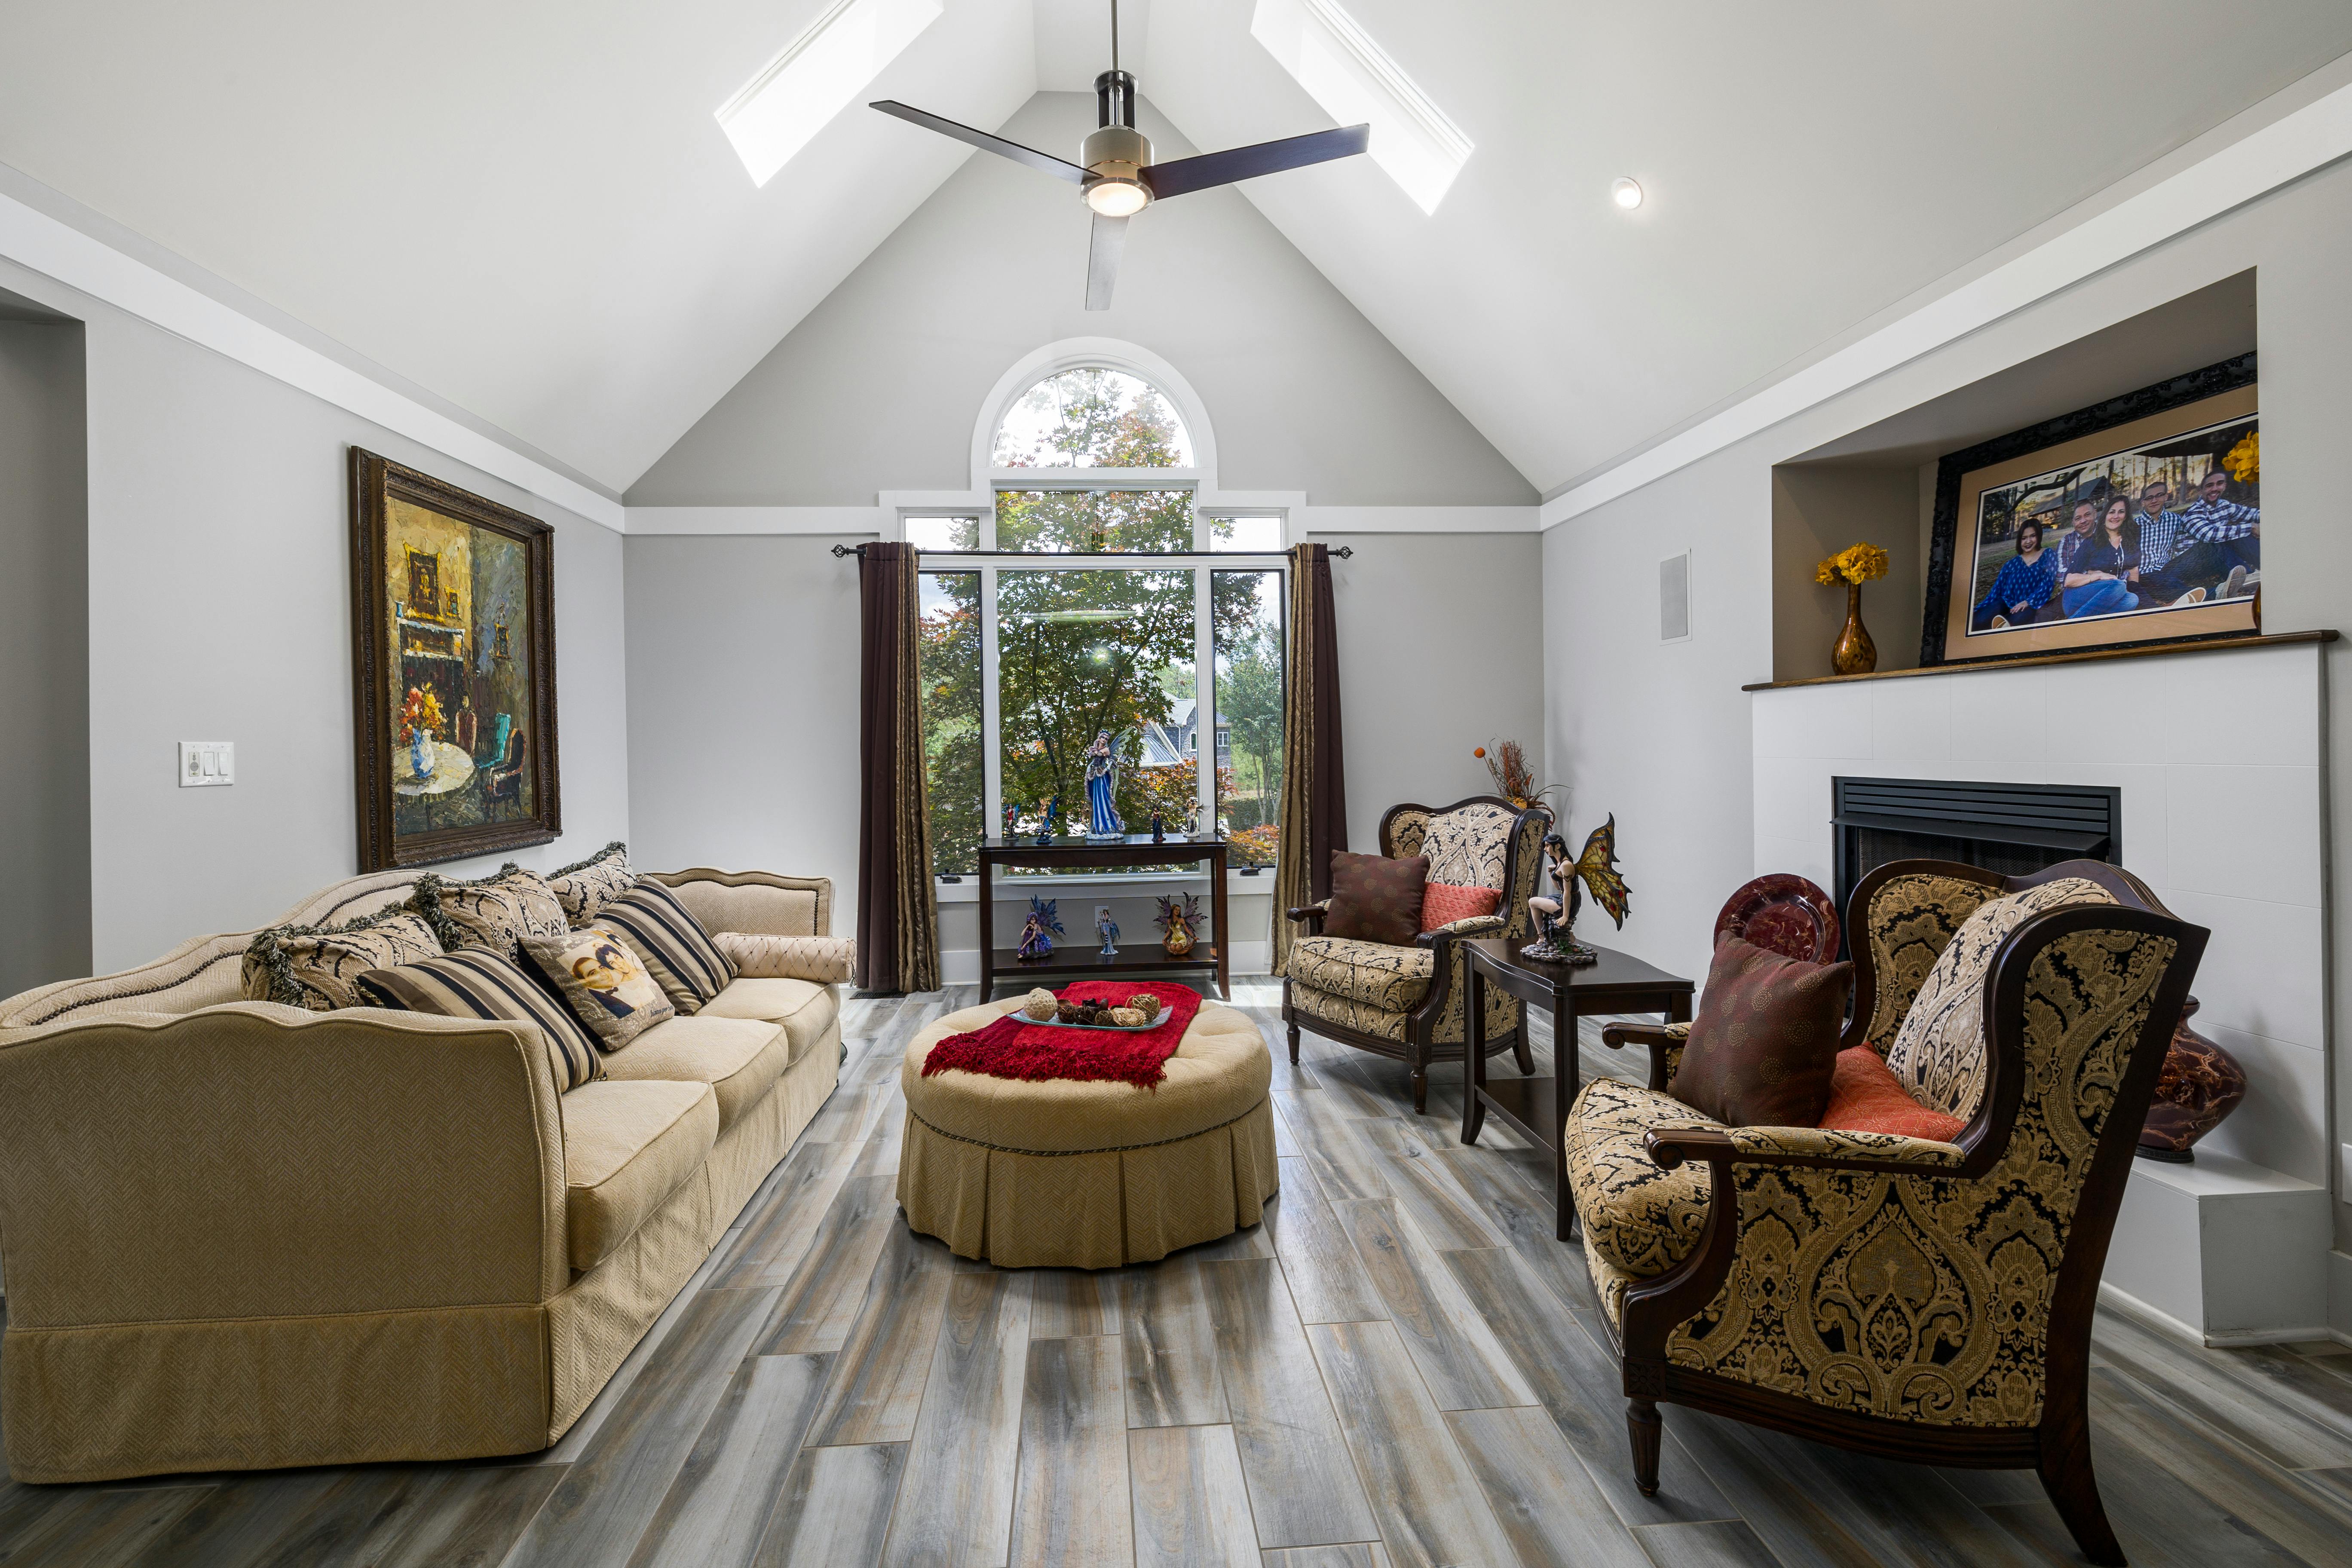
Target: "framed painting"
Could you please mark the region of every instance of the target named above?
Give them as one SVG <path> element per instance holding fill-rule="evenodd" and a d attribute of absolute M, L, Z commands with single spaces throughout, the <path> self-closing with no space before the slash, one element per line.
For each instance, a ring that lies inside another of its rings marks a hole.
<path fill-rule="evenodd" d="M 2137 643 L 2203 640 L 2255 635 L 2259 631 L 2261 524 L 2258 395 L 2254 355 L 2250 353 L 1947 456 L 1939 463 L 1923 620 L 1922 665 L 1969 662 Z"/>
<path fill-rule="evenodd" d="M 551 525 L 371 453 L 352 448 L 353 617 L 359 864 L 362 872 L 424 865 L 548 842 L 561 833 L 557 750 Z"/>

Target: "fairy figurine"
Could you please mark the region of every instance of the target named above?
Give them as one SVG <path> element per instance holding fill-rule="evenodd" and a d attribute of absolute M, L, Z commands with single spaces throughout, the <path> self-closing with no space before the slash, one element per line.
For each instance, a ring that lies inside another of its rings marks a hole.
<path fill-rule="evenodd" d="M 1066 932 L 1058 917 L 1057 901 L 1033 895 L 1017 949 L 1017 958 L 1023 962 L 1041 962 L 1051 958 L 1054 950 L 1052 940 L 1053 936 L 1066 936 Z"/>
<path fill-rule="evenodd" d="M 1099 731 L 1087 752 L 1085 771 L 1089 809 L 1089 842 L 1116 841 L 1124 838 L 1124 825 L 1113 804 L 1117 787 L 1117 761 L 1108 731 Z"/>
<path fill-rule="evenodd" d="M 1541 845 L 1555 891 L 1551 896 L 1535 896 L 1527 900 L 1538 931 L 1537 940 L 1521 947 L 1522 956 L 1582 965 L 1598 962 L 1595 951 L 1573 939 L 1573 924 L 1587 889 L 1594 901 L 1621 929 L 1630 903 L 1630 889 L 1616 867 L 1613 814 L 1589 836 L 1581 854 L 1571 860 L 1565 839 L 1558 833 L 1547 835 Z"/>

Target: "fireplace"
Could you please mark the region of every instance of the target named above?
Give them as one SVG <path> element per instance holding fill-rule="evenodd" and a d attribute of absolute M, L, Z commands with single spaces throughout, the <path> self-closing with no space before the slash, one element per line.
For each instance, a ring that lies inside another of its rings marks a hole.
<path fill-rule="evenodd" d="M 1897 859 L 1931 858 L 1962 862 L 2005 875 L 2023 875 L 2071 858 L 2092 858 L 2120 864 L 2121 790 L 2115 787 L 1836 776 L 1832 779 L 1837 909 L 1844 911 L 1855 884 L 1874 868 Z"/>

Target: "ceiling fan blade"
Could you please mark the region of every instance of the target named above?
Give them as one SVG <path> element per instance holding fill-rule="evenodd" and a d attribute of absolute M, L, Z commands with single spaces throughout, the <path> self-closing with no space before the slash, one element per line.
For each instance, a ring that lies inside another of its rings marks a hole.
<path fill-rule="evenodd" d="M 1363 153 L 1369 146 L 1370 124 L 1352 126 L 1218 152 L 1152 165 L 1141 171 L 1141 178 L 1159 199 Z"/>
<path fill-rule="evenodd" d="M 870 102 L 869 107 L 1029 166 L 1074 184 L 1082 184 L 1087 176 L 1084 169 L 1051 155 L 894 100 Z"/>
<path fill-rule="evenodd" d="M 1097 214 L 1093 216 L 1089 248 L 1086 307 L 1088 311 L 1108 310 L 1129 220 L 1127 216 L 1107 216 Z"/>

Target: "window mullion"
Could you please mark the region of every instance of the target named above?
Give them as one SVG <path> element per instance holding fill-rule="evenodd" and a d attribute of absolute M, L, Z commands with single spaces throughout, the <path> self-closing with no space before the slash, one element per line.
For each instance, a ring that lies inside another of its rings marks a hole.
<path fill-rule="evenodd" d="M 1003 786 L 998 651 L 997 572 L 992 565 L 981 568 L 981 652 L 982 682 L 983 812 L 982 838 L 999 833 L 1003 820 Z M 992 533 L 992 519 L 983 526 Z"/>
<path fill-rule="evenodd" d="M 1215 787 L 1216 764 L 1213 659 L 1214 656 L 1210 567 L 1198 563 L 1193 567 L 1194 627 L 1196 755 L 1201 759 L 1196 773 L 1196 798 L 1203 826 L 1213 835 L 1217 826 Z M 1219 932 L 1216 940 L 1223 942 L 1223 933 Z"/>

